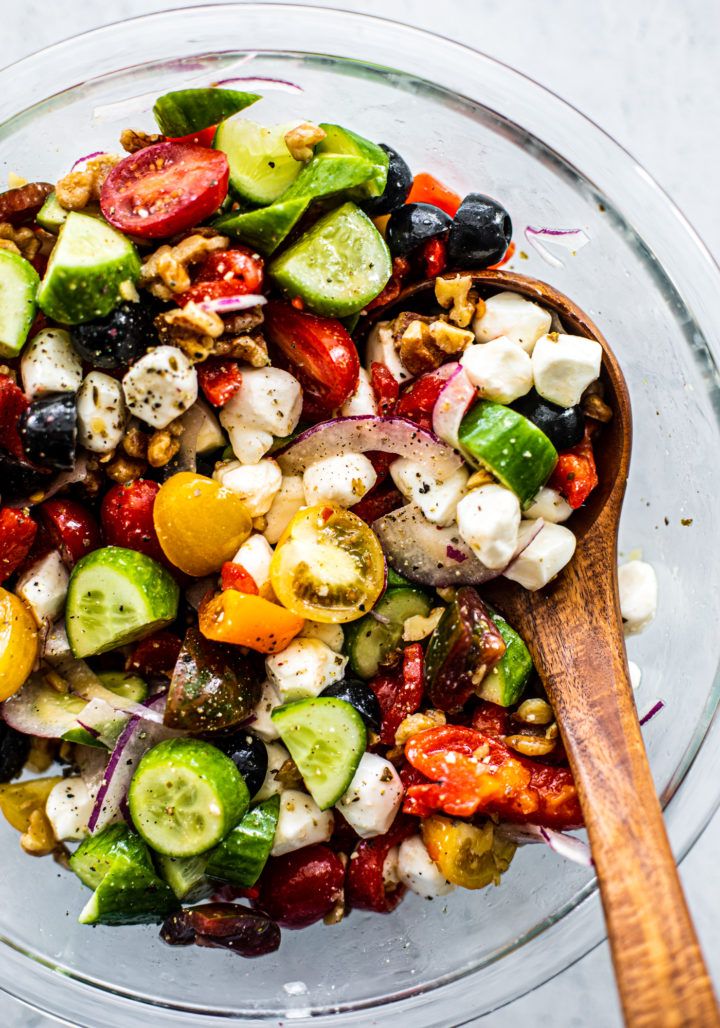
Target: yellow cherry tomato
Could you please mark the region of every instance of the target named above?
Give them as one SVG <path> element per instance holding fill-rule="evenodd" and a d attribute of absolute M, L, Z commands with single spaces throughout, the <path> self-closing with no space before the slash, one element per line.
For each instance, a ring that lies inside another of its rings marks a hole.
<path fill-rule="evenodd" d="M 154 524 L 162 550 L 170 562 L 185 573 L 199 577 L 219 571 L 223 563 L 231 560 L 241 545 L 251 533 L 252 521 L 246 506 L 238 495 L 211 478 L 190 472 L 181 472 L 168 479 L 157 494 L 153 511 Z"/>
<path fill-rule="evenodd" d="M 4 589 L 0 589 L 0 700 L 4 700 L 19 690 L 28 677 L 35 663 L 38 652 L 38 637 L 36 625 L 28 609 L 18 597 Z"/>
<path fill-rule="evenodd" d="M 271 584 L 280 603 L 299 616 L 326 623 L 344 623 L 358 619 L 369 611 L 383 590 L 385 581 L 385 561 L 379 541 L 367 524 L 350 511 L 330 504 L 321 504 L 300 510 L 293 518 L 279 541 L 271 562 L 270 572 Z"/>
<path fill-rule="evenodd" d="M 255 594 L 243 593 L 234 589 L 229 589 L 201 604 L 199 611 L 199 629 L 205 637 L 214 641 L 242 645 L 263 653 L 275 653 L 284 649 L 304 626 L 304 620 L 281 606 Z"/>
<path fill-rule="evenodd" d="M 62 777 L 50 777 L 18 783 L 0 785 L 0 809 L 11 826 L 17 830 L 24 833 L 29 830 L 31 817 L 34 811 L 38 810 L 44 813 L 48 797 L 55 785 L 63 781 Z"/>
<path fill-rule="evenodd" d="M 434 815 L 423 820 L 421 826 L 423 840 L 430 856 L 436 863 L 447 880 L 459 886 L 469 889 L 480 889 L 490 884 L 499 882 L 500 874 L 507 870 L 516 848 L 514 844 L 496 834 L 493 823 L 489 821 L 481 827 L 459 820 Z"/>

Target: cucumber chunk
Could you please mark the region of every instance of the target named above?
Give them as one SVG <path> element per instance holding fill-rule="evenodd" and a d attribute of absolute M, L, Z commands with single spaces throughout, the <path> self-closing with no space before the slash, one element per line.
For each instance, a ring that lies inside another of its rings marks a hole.
<path fill-rule="evenodd" d="M 275 795 L 251 809 L 215 850 L 211 853 L 206 872 L 209 876 L 223 880 L 240 887 L 249 888 L 256 883 L 270 855 L 279 817 L 279 796 Z"/>
<path fill-rule="evenodd" d="M 403 626 L 406 619 L 415 615 L 427 616 L 431 608 L 431 601 L 425 593 L 410 586 L 390 587 L 374 608 L 374 612 L 346 626 L 345 648 L 353 672 L 361 678 L 370 679 L 383 667 L 391 663 L 392 656 L 402 645 Z M 382 621 L 377 620 L 374 614 L 380 615 Z"/>
<path fill-rule="evenodd" d="M 103 671 L 98 673 L 98 677 L 103 685 L 112 692 L 121 697 L 137 703 L 143 702 L 148 696 L 148 687 L 144 680 L 137 675 L 122 671 Z"/>
<path fill-rule="evenodd" d="M 320 127 L 325 131 L 326 137 L 316 146 L 316 153 L 348 154 L 362 158 L 372 163 L 374 170 L 372 175 L 363 186 L 358 187 L 357 196 L 364 198 L 382 195 L 386 185 L 389 163 L 388 154 L 378 145 L 351 131 L 336 124 L 320 123 Z"/>
<path fill-rule="evenodd" d="M 62 226 L 38 294 L 38 303 L 45 314 L 64 324 L 76 324 L 105 316 L 121 302 L 120 286 L 124 283 L 135 283 L 139 277 L 140 260 L 134 245 L 126 237 L 99 218 L 71 211 Z"/>
<path fill-rule="evenodd" d="M 66 628 L 73 655 L 79 658 L 102 653 L 147 636 L 176 618 L 180 590 L 169 572 L 157 562 L 134 550 L 110 546 L 92 552 L 78 562 L 70 579 L 66 607 Z"/>
<path fill-rule="evenodd" d="M 183 902 L 194 903 L 206 898 L 210 895 L 213 890 L 212 884 L 207 877 L 205 871 L 208 860 L 208 854 L 202 854 L 197 856 L 180 858 L 157 854 L 156 863 L 162 877 L 170 887 L 177 899 Z"/>
<path fill-rule="evenodd" d="M 529 506 L 540 488 L 546 483 L 557 462 L 557 451 L 547 436 L 529 420 L 513 409 L 491 401 L 481 400 L 472 407 L 462 420 L 459 431 L 460 448 L 471 464 L 487 468 L 501 483 L 517 495 L 523 508 Z"/>
<path fill-rule="evenodd" d="M 359 712 L 347 702 L 336 698 L 320 697 L 287 704 L 274 710 L 271 719 L 303 778 L 306 787 L 321 810 L 331 808 L 348 789 L 367 744 L 367 732 L 365 724 Z"/>
<path fill-rule="evenodd" d="M 283 194 L 300 173 L 303 165 L 292 157 L 285 142 L 285 134 L 295 126 L 296 122 L 268 127 L 263 126 L 243 118 L 234 118 L 224 121 L 218 126 L 213 146 L 226 153 L 229 165 L 230 185 L 237 196 L 252 205 L 263 206 L 270 204 Z"/>
<path fill-rule="evenodd" d="M 407 579 L 394 570 L 392 567 L 388 566 L 387 571 L 387 583 L 388 587 L 407 586 L 414 588 L 413 584 Z"/>
<path fill-rule="evenodd" d="M 129 829 L 125 824 L 113 824 L 99 832 L 84 839 L 69 861 L 70 868 L 88 888 L 96 889 L 111 869 L 116 859 L 123 858 L 137 866 L 149 871 L 153 870 L 151 858 L 146 845 L 140 837 Z"/>
<path fill-rule="evenodd" d="M 355 205 L 348 202 L 322 218 L 306 233 L 271 263 L 269 272 L 281 288 L 291 297 L 301 297 L 308 309 L 322 315 L 347 316 L 360 311 L 381 292 L 391 275 L 391 257 L 385 242 L 370 219 Z"/>
<path fill-rule="evenodd" d="M 515 705 L 523 694 L 529 678 L 534 669 L 533 661 L 523 640 L 504 618 L 495 611 L 491 611 L 491 617 L 506 644 L 506 651 L 501 659 L 484 678 L 476 692 L 481 699 L 506 707 Z"/>
<path fill-rule="evenodd" d="M 280 201 L 254 211 L 227 214 L 218 219 L 213 225 L 217 230 L 236 237 L 265 256 L 270 255 L 287 236 L 305 212 L 310 202 L 308 198 L 302 197 L 285 201 Z"/>
<path fill-rule="evenodd" d="M 281 203 L 298 198 L 320 199 L 342 193 L 366 183 L 374 175 L 375 167 L 371 162 L 360 157 L 347 154 L 324 153 L 313 157 L 302 169 L 299 175 L 280 198 Z"/>
<path fill-rule="evenodd" d="M 148 844 L 158 853 L 178 857 L 197 856 L 218 845 L 243 816 L 249 805 L 249 794 L 245 783 L 234 763 L 217 748 L 206 742 L 185 738 L 165 740 L 146 753 L 133 776 L 129 791 L 129 806 L 134 825 Z"/>
<path fill-rule="evenodd" d="M 169 886 L 159 878 L 152 867 L 148 868 L 127 857 L 121 856 L 116 858 L 82 911 L 78 920 L 82 924 L 123 925 L 157 923 L 179 907 L 179 903 Z"/>
<path fill-rule="evenodd" d="M 36 217 L 37 223 L 51 233 L 56 234 L 67 219 L 68 211 L 60 205 L 55 192 L 53 191 L 48 195 Z"/>
<path fill-rule="evenodd" d="M 19 354 L 26 340 L 36 312 L 36 297 L 40 282 L 39 276 L 31 264 L 21 256 L 8 250 L 0 250 L 0 357 L 11 358 Z"/>
<path fill-rule="evenodd" d="M 158 98 L 152 110 L 160 131 L 165 135 L 172 137 L 183 137 L 217 124 L 247 108 L 261 98 L 258 94 L 243 92 L 230 89 L 207 87 L 209 88 L 192 88 L 169 92 Z"/>

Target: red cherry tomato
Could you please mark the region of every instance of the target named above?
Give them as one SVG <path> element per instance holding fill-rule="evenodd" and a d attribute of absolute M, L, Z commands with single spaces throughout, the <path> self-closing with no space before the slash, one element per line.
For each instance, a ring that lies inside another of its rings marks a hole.
<path fill-rule="evenodd" d="M 128 658 L 125 665 L 126 671 L 137 673 L 143 677 L 165 676 L 171 677 L 178 659 L 182 645 L 181 639 L 171 631 L 163 630 L 135 645 Z"/>
<path fill-rule="evenodd" d="M 405 887 L 400 885 L 389 891 L 384 880 L 383 867 L 389 852 L 417 830 L 416 824 L 406 817 L 399 815 L 389 832 L 384 835 L 361 841 L 348 862 L 347 871 L 346 894 L 348 905 L 354 908 L 386 913 L 395 909 L 405 893 Z"/>
<path fill-rule="evenodd" d="M 225 405 L 240 388 L 242 383 L 242 373 L 238 362 L 228 358 L 211 357 L 196 366 L 199 386 L 206 398 L 212 405 L 220 407 Z"/>
<path fill-rule="evenodd" d="M 229 589 L 234 589 L 241 592 L 258 595 L 259 591 L 256 582 L 252 576 L 241 564 L 233 562 L 226 562 L 222 565 L 221 574 L 221 587 L 223 591 Z"/>
<path fill-rule="evenodd" d="M 21 565 L 29 553 L 34 541 L 37 530 L 37 525 L 29 515 L 23 511 L 14 508 L 7 507 L 0 509 L 0 582 L 6 581 Z"/>
<path fill-rule="evenodd" d="M 372 488 L 359 502 L 352 507 L 352 512 L 370 525 L 379 518 L 404 505 L 406 501 L 400 492 L 392 485 L 383 484 Z"/>
<path fill-rule="evenodd" d="M 264 263 L 260 256 L 247 247 L 238 246 L 224 251 L 214 252 L 206 257 L 195 277 L 195 282 L 209 282 L 217 280 L 231 281 L 236 284 L 238 293 L 258 293 L 262 287 Z"/>
<path fill-rule="evenodd" d="M 103 185 L 100 204 L 104 216 L 110 224 L 124 232 L 144 238 L 168 237 L 199 224 L 217 210 L 227 193 L 229 170 L 225 153 L 189 143 L 162 142 L 145 148 L 125 158 L 111 170 Z"/>
<path fill-rule="evenodd" d="M 452 217 L 455 215 L 462 201 L 460 196 L 429 173 L 421 172 L 414 177 L 413 184 L 405 203 L 426 203 L 436 206 Z"/>
<path fill-rule="evenodd" d="M 151 480 L 139 479 L 128 485 L 114 485 L 105 496 L 101 508 L 101 523 L 106 543 L 135 550 L 161 562 L 166 561 L 153 524 L 153 508 L 160 486 Z"/>
<path fill-rule="evenodd" d="M 324 318 L 302 312 L 287 304 L 272 300 L 265 308 L 265 328 L 268 339 L 280 350 L 303 387 L 304 392 L 314 408 L 328 416 L 345 402 L 355 391 L 358 382 L 360 365 L 356 346 L 344 326 L 336 319 Z"/>
<path fill-rule="evenodd" d="M 339 858 L 327 845 L 312 845 L 279 857 L 270 859 L 263 872 L 260 882 L 260 895 L 258 904 L 274 921 L 287 928 L 300 928 L 316 922 L 326 915 L 342 895 L 345 871 Z"/>
<path fill-rule="evenodd" d="M 455 364 L 446 364 L 435 370 L 422 375 L 408 386 L 399 398 L 396 408 L 395 413 L 410 420 L 427 429 L 432 431 L 432 415 L 434 406 L 445 383 L 455 370 Z"/>
<path fill-rule="evenodd" d="M 574 447 L 560 454 L 555 468 L 548 482 L 549 487 L 556 489 L 562 494 L 573 509 L 579 508 L 598 484 L 598 479 L 590 433 L 586 427 L 585 438 Z"/>
<path fill-rule="evenodd" d="M 66 565 L 71 568 L 85 555 L 101 546 L 101 538 L 100 529 L 94 516 L 80 503 L 62 498 L 47 500 L 37 509 L 40 517 L 55 547 L 59 550 Z"/>
<path fill-rule="evenodd" d="M 393 413 L 399 396 L 399 383 L 384 363 L 372 361 L 370 372 L 371 384 L 377 401 L 380 414 L 384 416 Z"/>
<path fill-rule="evenodd" d="M 8 375 L 0 375 L 0 446 L 19 459 L 24 460 L 24 451 L 17 427 L 20 416 L 29 404 L 22 391 Z"/>
<path fill-rule="evenodd" d="M 404 647 L 402 671 L 379 674 L 369 683 L 379 702 L 382 718 L 380 742 L 385 745 L 391 746 L 395 744 L 395 736 L 397 729 L 406 716 L 416 712 L 421 705 L 424 687 L 423 682 L 423 670 L 424 662 L 422 646 L 417 642 Z"/>
<path fill-rule="evenodd" d="M 211 148 L 213 144 L 217 126 L 213 125 L 199 131 L 195 133 L 180 137 L 167 137 L 167 141 L 175 143 L 189 143 Z"/>
<path fill-rule="evenodd" d="M 446 725 L 421 732 L 406 742 L 405 753 L 408 761 L 430 780 L 431 784 L 412 785 L 408 789 L 403 810 L 424 817 L 439 809 L 456 817 L 469 817 L 478 812 L 518 823 L 530 822 L 557 829 L 580 827 L 583 820 L 575 785 L 569 768 L 549 766 L 521 757 L 497 739 L 468 727 Z"/>

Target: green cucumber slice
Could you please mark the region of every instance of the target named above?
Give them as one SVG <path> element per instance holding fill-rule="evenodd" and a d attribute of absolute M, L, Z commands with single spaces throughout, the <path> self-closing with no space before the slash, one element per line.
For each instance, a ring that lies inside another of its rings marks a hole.
<path fill-rule="evenodd" d="M 386 185 L 390 157 L 378 145 L 350 130 L 336 124 L 320 123 L 320 127 L 325 131 L 326 137 L 316 146 L 316 153 L 350 154 L 372 162 L 374 169 L 373 174 L 357 192 L 358 197 L 370 197 L 382 195 Z"/>
<path fill-rule="evenodd" d="M 36 298 L 40 282 L 39 276 L 31 264 L 21 256 L 8 250 L 0 250 L 0 357 L 11 358 L 19 354 L 26 340 L 36 312 Z"/>
<path fill-rule="evenodd" d="M 549 439 L 539 428 L 518 412 L 508 407 L 491 401 L 481 400 L 472 407 L 462 420 L 459 431 L 460 448 L 471 464 L 487 468 L 501 483 L 517 495 L 523 508 L 529 506 L 540 488 L 546 483 L 557 462 L 557 451 Z"/>
<path fill-rule="evenodd" d="M 152 862 L 146 845 L 141 838 L 124 824 L 114 824 L 93 835 L 86 837 L 69 860 L 70 868 L 87 887 L 96 889 L 111 869 L 117 858 L 123 858 L 141 869 L 153 871 Z"/>
<path fill-rule="evenodd" d="M 234 236 L 266 256 L 272 253 L 287 236 L 305 212 L 310 202 L 308 198 L 303 197 L 286 201 L 280 201 L 254 211 L 238 213 L 234 212 L 224 215 L 215 222 L 214 226 L 217 230 Z"/>
<path fill-rule="evenodd" d="M 392 567 L 388 566 L 387 571 L 387 584 L 388 588 L 393 587 L 406 586 L 414 588 L 411 582 L 395 571 Z"/>
<path fill-rule="evenodd" d="M 108 871 L 83 909 L 78 919 L 81 924 L 123 925 L 157 923 L 179 907 L 179 903 L 169 886 L 158 877 L 153 869 L 149 869 L 128 858 L 121 856 L 116 858 Z"/>
<path fill-rule="evenodd" d="M 391 275 L 391 257 L 384 240 L 370 219 L 352 203 L 347 203 L 322 218 L 306 233 L 270 264 L 270 273 L 281 288 L 291 297 L 301 297 L 308 309 L 322 315 L 345 316 L 360 311 L 381 292 Z"/>
<path fill-rule="evenodd" d="M 165 135 L 171 137 L 183 137 L 217 124 L 247 108 L 261 98 L 258 94 L 244 92 L 222 88 L 210 87 L 206 88 L 192 88 L 169 92 L 158 98 L 153 107 L 153 112 L 160 131 Z"/>
<path fill-rule="evenodd" d="M 99 654 L 145 637 L 176 618 L 180 590 L 169 572 L 157 562 L 134 550 L 110 546 L 92 552 L 78 562 L 70 578 L 66 606 L 66 628 L 73 655 L 78 658 Z"/>
<path fill-rule="evenodd" d="M 349 657 L 350 666 L 355 674 L 364 679 L 373 678 L 382 667 L 391 663 L 392 657 L 399 649 L 402 642 L 404 620 L 414 615 L 428 616 L 431 608 L 430 598 L 423 592 L 410 586 L 389 588 L 370 614 L 346 626 L 345 650 Z M 382 622 L 372 615 L 380 615 Z"/>
<path fill-rule="evenodd" d="M 372 178 L 376 169 L 373 163 L 361 157 L 345 154 L 323 153 L 314 157 L 302 168 L 301 172 L 280 198 L 281 203 L 298 198 L 318 199 L 335 195 L 362 185 Z"/>
<path fill-rule="evenodd" d="M 57 233 L 66 220 L 69 212 L 61 206 L 54 191 L 47 196 L 47 197 L 36 217 L 38 224 L 53 234 Z"/>
<path fill-rule="evenodd" d="M 126 237 L 99 218 L 71 211 L 61 229 L 38 294 L 38 303 L 45 314 L 62 324 L 76 324 L 106 315 L 122 300 L 120 288 L 123 283 L 135 283 L 139 275 L 141 263 L 135 247 Z"/>
<path fill-rule="evenodd" d="M 137 675 L 122 671 L 103 671 L 98 673 L 98 677 L 103 685 L 112 692 L 121 697 L 136 703 L 141 703 L 147 698 L 149 690 L 144 680 Z"/>
<path fill-rule="evenodd" d="M 321 810 L 331 808 L 348 789 L 367 744 L 367 729 L 359 712 L 346 701 L 329 697 L 318 697 L 287 704 L 274 710 L 271 718 L 303 778 L 306 787 Z"/>
<path fill-rule="evenodd" d="M 258 879 L 270 855 L 279 817 L 279 795 L 274 795 L 249 811 L 210 856 L 206 871 L 209 876 L 229 882 L 234 885 L 247 888 L 252 887 Z"/>
<path fill-rule="evenodd" d="M 183 902 L 194 903 L 206 898 L 212 893 L 213 888 L 205 873 L 208 858 L 207 854 L 184 858 L 174 857 L 158 854 L 156 858 L 156 863 L 162 877 L 169 885 L 177 899 Z"/>
<path fill-rule="evenodd" d="M 223 121 L 218 127 L 213 144 L 216 149 L 224 151 L 229 161 L 230 185 L 237 196 L 252 205 L 265 206 L 272 203 L 285 192 L 302 170 L 303 165 L 292 157 L 285 142 L 285 136 L 298 122 L 266 127 L 243 118 L 233 118 Z"/>
<path fill-rule="evenodd" d="M 506 644 L 506 651 L 501 659 L 484 678 L 476 692 L 481 699 L 506 707 L 512 706 L 518 702 L 524 691 L 534 667 L 530 654 L 523 640 L 504 618 L 495 611 L 490 611 L 491 617 Z"/>
<path fill-rule="evenodd" d="M 133 776 L 129 791 L 129 806 L 134 825 L 148 844 L 158 853 L 178 857 L 196 856 L 216 846 L 243 816 L 249 805 L 249 794 L 244 780 L 232 760 L 211 744 L 187 738 L 165 740 L 146 753 Z"/>

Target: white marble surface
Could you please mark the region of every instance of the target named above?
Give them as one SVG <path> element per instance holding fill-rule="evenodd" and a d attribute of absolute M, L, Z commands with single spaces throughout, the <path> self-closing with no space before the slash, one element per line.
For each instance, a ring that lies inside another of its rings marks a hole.
<path fill-rule="evenodd" d="M 335 6 L 391 17 L 456 38 L 522 70 L 568 100 L 611 133 L 637 157 L 672 196 L 714 252 L 720 258 L 720 213 L 715 160 L 719 158 L 720 93 L 717 75 L 717 56 L 720 46 L 720 5 L 714 0 L 599 0 L 589 4 L 572 0 L 400 0 L 337 0 L 316 6 Z M 614 1028 L 621 1023 L 606 944 L 546 985 L 482 1021 L 496 1028 L 510 1028 L 546 1022 L 562 1028 Z M 182 4 L 182 0 L 116 0 L 111 4 L 89 3 L 85 0 L 10 0 L 3 8 L 3 62 L 9 62 L 50 43 L 110 21 Z M 720 815 L 715 818 L 683 865 L 682 873 L 692 911 L 716 982 L 720 982 L 720 878 L 717 872 L 717 854 L 720 849 Z M 43 1028 L 50 1023 L 2 999 L 2 1023 L 9 1028 Z"/>

